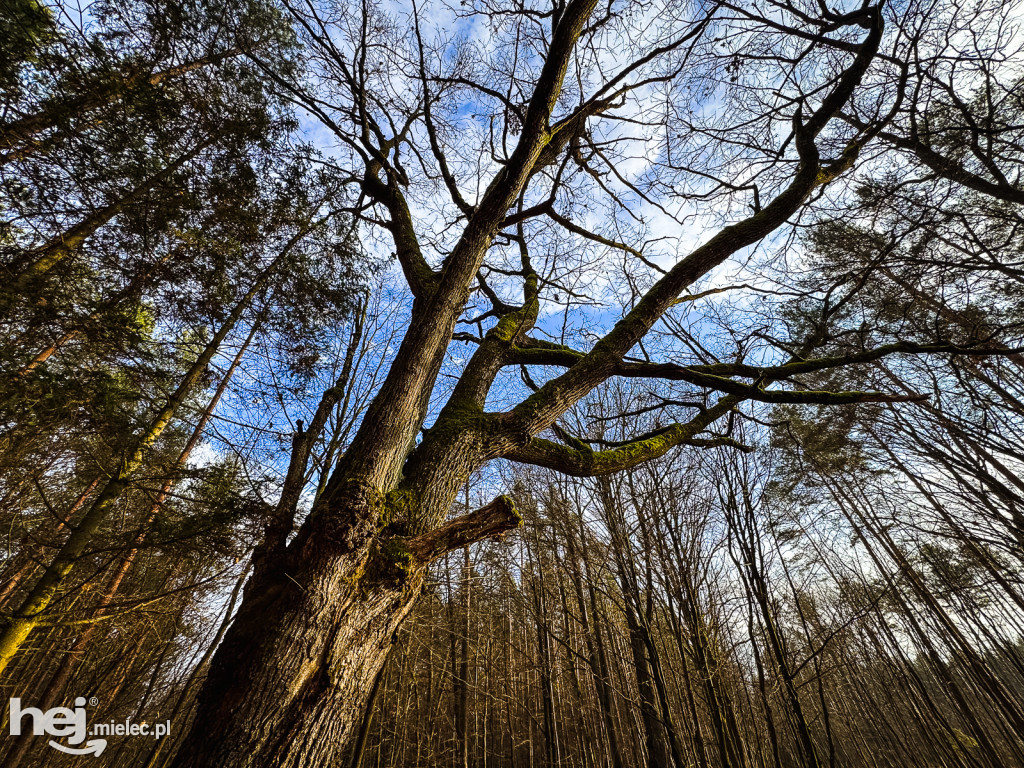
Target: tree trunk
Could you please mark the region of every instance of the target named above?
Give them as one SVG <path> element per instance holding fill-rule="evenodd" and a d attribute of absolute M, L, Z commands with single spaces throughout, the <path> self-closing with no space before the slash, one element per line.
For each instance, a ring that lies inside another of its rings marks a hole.
<path fill-rule="evenodd" d="M 130 206 L 140 201 L 149 191 L 169 178 L 182 166 L 211 144 L 213 140 L 205 140 L 156 173 L 147 178 L 122 197 L 86 216 L 71 228 L 54 236 L 46 244 L 20 255 L 7 269 L 12 281 L 4 300 L 9 304 L 12 298 L 24 293 L 31 283 L 43 277 L 58 264 L 72 254 L 101 227 Z M 10 306 L 3 306 L 4 311 Z"/>
<path fill-rule="evenodd" d="M 4 670 L 32 632 L 43 620 L 43 614 L 57 596 L 76 561 L 84 554 L 109 513 L 129 486 L 133 475 L 143 463 L 148 453 L 176 416 L 179 409 L 198 385 L 209 364 L 229 334 L 239 322 L 253 300 L 264 287 L 280 262 L 298 239 L 296 235 L 270 265 L 260 274 L 192 364 L 175 390 L 138 436 L 133 446 L 126 452 L 89 508 L 78 521 L 70 535 L 16 611 L 0 624 L 0 674 Z"/>
<path fill-rule="evenodd" d="M 265 565 L 248 583 L 239 612 L 213 659 L 199 701 L 192 727 L 172 765 L 176 768 L 260 767 L 294 768 L 338 762 L 357 729 L 374 681 L 384 664 L 395 633 L 409 611 L 421 587 L 429 564 L 445 553 L 516 526 L 520 518 L 506 496 L 419 536 L 376 542 L 371 527 L 350 522 L 379 519 L 381 502 L 379 495 L 351 484 L 333 489 L 330 515 L 315 509 L 285 552 Z"/>
<path fill-rule="evenodd" d="M 283 768 L 327 764 L 336 761 L 358 725 L 374 682 L 384 663 L 394 633 L 409 610 L 419 585 L 374 589 L 372 594 L 363 594 L 356 583 L 361 557 L 331 558 L 330 547 L 312 538 L 302 553 L 305 560 L 296 571 L 264 586 L 255 600 L 253 583 L 212 664 L 200 698 L 191 735 L 216 732 L 218 739 L 188 738 L 173 763 L 175 768 L 277 766 Z"/>
<path fill-rule="evenodd" d="M 455 765 L 468 768 L 469 764 L 468 713 L 469 637 L 471 626 L 471 559 L 468 545 L 464 550 L 463 575 L 462 587 L 463 593 L 463 612 L 459 642 L 458 660 L 452 659 L 455 670 L 453 691 L 454 705 L 454 720 L 456 740 L 456 748 Z"/>
<path fill-rule="evenodd" d="M 256 321 L 233 359 L 189 438 L 172 467 L 168 471 L 168 475 L 154 501 L 140 531 L 133 540 L 131 548 L 122 558 L 101 599 L 92 612 L 93 623 L 88 624 L 62 659 L 37 702 L 38 707 L 45 710 L 51 707 L 64 688 L 100 626 L 99 620 L 107 611 L 136 560 L 142 546 L 173 487 L 181 470 L 202 438 L 208 423 L 256 334 L 260 324 Z M 3 768 L 17 768 L 21 763 L 32 741 L 26 734 L 16 739 L 8 751 Z"/>
<path fill-rule="evenodd" d="M 35 572 L 38 567 L 37 559 L 42 553 L 34 553 L 26 546 L 19 552 L 18 559 L 21 560 L 0 591 L 0 607 L 5 607 L 9 597 L 19 588 L 25 579 Z M 99 484 L 102 476 L 98 475 L 90 484 L 84 492 L 78 496 L 74 503 L 54 531 L 59 534 L 66 526 L 68 522 L 82 507 Z"/>
<path fill-rule="evenodd" d="M 600 498 L 605 520 L 611 533 L 612 551 L 618 570 L 617 576 L 623 599 L 623 610 L 626 620 L 637 688 L 640 699 L 640 710 L 647 756 L 647 765 L 651 768 L 659 768 L 670 765 L 670 755 L 663 717 L 659 709 L 648 651 L 641 629 L 639 605 L 641 597 L 635 574 L 631 572 L 629 541 L 623 531 L 625 527 L 609 480 L 603 476 L 599 481 Z"/>
<path fill-rule="evenodd" d="M 437 272 L 423 255 L 401 180 L 384 154 L 374 151 L 361 183 L 369 199 L 387 210 L 396 256 L 414 296 L 406 333 L 348 448 L 294 541 L 268 554 L 268 565 L 255 573 L 236 620 L 214 658 L 192 726 L 174 768 L 283 768 L 336 763 L 354 730 L 394 632 L 411 607 L 430 562 L 443 553 L 518 526 L 519 519 L 506 499 L 438 528 L 470 474 L 500 456 L 545 466 L 563 463 L 549 460 L 550 441 L 534 439 L 602 382 L 694 281 L 738 251 L 773 232 L 820 186 L 849 166 L 847 162 L 822 167 L 814 140 L 847 100 L 874 56 L 882 34 L 881 18 L 871 9 L 869 35 L 818 109 L 804 122 L 798 112 L 794 128 L 800 161 L 793 182 L 754 215 L 726 228 L 673 267 L 588 354 L 510 411 L 495 414 L 485 410 L 489 390 L 540 313 L 540 281 L 523 246 L 523 306 L 505 311 L 480 342 L 432 426 L 422 430 L 457 322 L 464 313 L 483 259 L 532 177 L 567 146 L 576 120 L 552 122 L 577 43 L 597 5 L 596 0 L 573 0 L 559 9 L 543 65 L 523 117 L 515 150 L 468 214 L 465 228 Z M 592 457 L 603 452 L 586 452 L 587 461 L 569 463 L 572 471 L 609 471 L 661 455 L 675 443 L 661 439 L 593 465 Z M 673 433 L 673 440 L 688 439 L 734 407 L 739 396 L 728 396 Z"/>
<path fill-rule="evenodd" d="M 386 659 L 385 664 L 376 678 L 369 694 L 365 709 L 357 732 L 349 768 L 360 768 L 373 718 L 374 710 L 378 696 L 386 670 Z"/>
<path fill-rule="evenodd" d="M 596 590 L 585 555 L 581 558 L 576 552 L 573 534 L 567 540 L 572 564 L 571 574 L 579 606 L 581 624 L 588 649 L 591 670 L 600 708 L 608 745 L 608 755 L 612 768 L 625 768 L 618 739 L 618 733 L 614 721 L 612 693 L 609 678 L 607 657 L 601 631 L 602 622 L 598 607 Z M 593 621 L 593 627 L 587 614 L 588 603 L 584 598 L 580 572 L 575 565 L 582 561 L 586 574 L 589 605 Z"/>

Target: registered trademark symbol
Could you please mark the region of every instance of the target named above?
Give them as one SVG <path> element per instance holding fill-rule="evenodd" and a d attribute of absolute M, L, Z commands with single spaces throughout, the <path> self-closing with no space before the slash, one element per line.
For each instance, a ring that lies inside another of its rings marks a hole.
<path fill-rule="evenodd" d="M 89 701 L 89 705 L 94 707 L 98 705 L 98 698 L 96 697 L 90 697 Z"/>

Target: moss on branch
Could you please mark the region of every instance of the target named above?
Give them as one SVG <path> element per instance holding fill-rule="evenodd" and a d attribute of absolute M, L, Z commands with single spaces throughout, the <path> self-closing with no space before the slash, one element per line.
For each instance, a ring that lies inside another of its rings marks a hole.
<path fill-rule="evenodd" d="M 686 423 L 678 423 L 638 438 L 611 449 L 596 451 L 579 443 L 570 446 L 535 437 L 526 444 L 507 453 L 505 459 L 546 467 L 569 475 L 585 477 L 603 475 L 628 469 L 664 455 L 673 448 L 686 444 L 709 448 L 713 444 L 747 448 L 726 437 L 706 439 L 696 438 L 698 434 L 742 402 L 742 398 L 727 396 Z"/>

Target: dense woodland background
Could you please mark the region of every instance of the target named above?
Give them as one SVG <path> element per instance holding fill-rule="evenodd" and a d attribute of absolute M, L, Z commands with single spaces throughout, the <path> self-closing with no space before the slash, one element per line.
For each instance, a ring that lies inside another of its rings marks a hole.
<path fill-rule="evenodd" d="M 455 514 L 508 493 L 525 519 L 518 533 L 452 551 L 432 566 L 420 599 L 398 632 L 344 765 L 388 766 L 1000 767 L 1024 766 L 1024 505 L 1024 297 L 1024 92 L 1018 6 L 992 0 L 959 8 L 944 2 L 889 5 L 888 69 L 870 86 L 885 114 L 840 190 L 818 192 L 802 215 L 687 294 L 646 339 L 638 357 L 756 366 L 786 359 L 797 367 L 758 379 L 713 434 L 624 471 L 587 478 L 512 461 L 493 463 L 466 482 Z M 254 556 L 287 500 L 303 514 L 322 490 L 386 374 L 411 310 L 400 271 L 323 127 L 335 119 L 316 89 L 351 62 L 326 43 L 329 25 L 406 53 L 415 9 L 400 6 L 135 0 L 78 5 L 1 0 L 0 34 L 0 613 L 31 624 L 3 674 L 0 696 L 43 708 L 95 696 L 89 720 L 173 721 L 168 740 L 114 739 L 100 760 L 60 755 L 42 739 L 6 736 L 2 766 L 167 765 L 186 730 L 210 659 L 236 608 Z M 700 182 L 673 190 L 692 207 L 676 212 L 692 242 L 739 205 L 742 155 L 765 140 L 741 115 L 769 102 L 770 68 L 787 59 L 762 40 L 803 5 L 719 3 L 689 89 L 678 94 L 674 133 L 650 155 L 675 170 L 674 150 Z M 544 264 L 540 328 L 559 344 L 591 340 L 667 266 L 632 247 L 669 236 L 664 218 L 626 224 L 577 198 L 557 216 L 586 252 L 552 234 L 532 254 Z M 731 391 L 723 378 L 653 380 L 622 376 L 593 391 L 553 431 L 567 445 L 615 446 L 708 407 L 708 390 Z M 478 340 L 508 305 L 510 271 L 483 268 L 430 405 L 436 411 Z M 590 170 L 605 142 L 588 134 L 557 170 L 631 199 L 636 212 L 673 184 L 613 156 L 604 172 Z M 471 49 L 475 23 L 543 25 L 542 7 L 497 4 L 470 10 L 439 9 L 437 26 L 457 17 Z M 459 95 L 437 120 L 453 135 L 475 119 L 486 136 L 486 100 L 517 102 L 507 97 Z M 546 377 L 526 360 L 490 396 L 513 401 Z M 525 217 L 511 223 L 503 246 L 518 260 Z M 859 132 L 868 109 L 850 107 L 840 118 Z M 413 213 L 427 220 L 444 212 L 420 201 Z M 768 381 L 784 381 L 788 396 L 773 397 Z M 584 232 L 570 217 L 609 225 Z M 797 365 L 832 356 L 845 364 Z M 701 154 L 693 137 L 717 143 Z"/>

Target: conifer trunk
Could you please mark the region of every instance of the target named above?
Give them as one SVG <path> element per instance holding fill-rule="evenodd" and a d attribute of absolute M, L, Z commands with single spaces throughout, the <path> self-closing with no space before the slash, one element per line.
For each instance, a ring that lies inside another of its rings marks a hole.
<path fill-rule="evenodd" d="M 125 454 L 91 505 L 76 523 L 71 534 L 44 570 L 41 576 L 15 611 L 0 624 L 0 674 L 4 671 L 32 632 L 44 619 L 44 614 L 58 594 L 76 561 L 85 553 L 102 524 L 129 486 L 133 475 L 142 464 L 147 454 L 176 416 L 178 411 L 199 383 L 207 367 L 229 334 L 239 322 L 258 292 L 262 290 L 280 261 L 291 247 L 291 242 L 267 269 L 263 271 L 235 307 L 191 366 L 167 401 L 140 433 L 135 442 Z"/>

